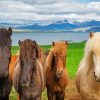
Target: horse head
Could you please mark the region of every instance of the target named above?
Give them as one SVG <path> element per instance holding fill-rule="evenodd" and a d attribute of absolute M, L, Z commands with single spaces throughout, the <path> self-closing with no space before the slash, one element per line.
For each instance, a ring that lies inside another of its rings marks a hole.
<path fill-rule="evenodd" d="M 21 67 L 21 86 L 29 86 L 31 82 L 31 78 L 35 71 L 36 67 L 36 61 L 38 57 L 39 59 L 40 54 L 40 50 L 36 42 L 29 39 L 27 39 L 23 41 L 19 41 L 20 51 L 20 55 L 19 56 Z"/>
<path fill-rule="evenodd" d="M 55 70 L 56 76 L 58 77 L 62 77 L 64 73 L 64 69 L 66 68 L 66 51 L 68 46 L 68 42 L 67 41 L 65 42 L 55 42 L 57 43 L 53 42 L 52 44 L 53 48 L 51 50 L 49 54 L 50 54 L 51 58 L 51 68 L 52 66 L 51 70 Z"/>
<path fill-rule="evenodd" d="M 100 38 L 100 33 L 92 34 L 94 33 L 90 32 L 90 38 L 87 44 L 87 49 L 85 50 L 89 51 L 90 56 L 91 60 L 90 58 L 88 61 L 91 65 L 89 66 L 93 66 L 93 70 L 94 76 L 96 81 L 100 82 L 100 40 L 99 36 Z M 90 67 L 90 69 L 91 69 L 91 68 Z"/>
<path fill-rule="evenodd" d="M 9 64 L 11 59 L 11 41 L 12 43 L 11 38 L 12 30 L 10 27 L 9 29 L 1 28 L 0 31 L 0 78 L 5 77 L 9 76 L 8 75 L 9 68 Z"/>

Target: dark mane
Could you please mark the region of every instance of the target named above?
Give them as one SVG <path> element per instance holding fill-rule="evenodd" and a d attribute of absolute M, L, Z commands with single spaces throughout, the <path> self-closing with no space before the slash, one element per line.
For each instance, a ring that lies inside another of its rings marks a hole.
<path fill-rule="evenodd" d="M 12 43 L 11 37 L 12 29 L 10 27 L 8 30 L 4 28 L 0 28 L 0 46 L 7 46 L 5 45 L 10 46 L 11 46 L 11 41 Z M 10 32 L 11 32 L 11 33 L 10 34 Z"/>
<path fill-rule="evenodd" d="M 29 39 L 24 40 L 21 44 L 20 49 L 21 49 L 20 52 L 20 60 L 27 60 L 25 61 L 30 60 L 28 59 L 33 57 L 33 51 L 35 50 L 37 55 L 36 55 L 38 58 L 38 54 L 40 51 L 40 49 L 37 43 L 36 42 Z"/>

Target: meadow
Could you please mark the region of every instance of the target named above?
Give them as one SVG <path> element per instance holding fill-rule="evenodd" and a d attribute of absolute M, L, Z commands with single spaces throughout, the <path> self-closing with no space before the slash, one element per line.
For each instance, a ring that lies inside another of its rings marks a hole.
<path fill-rule="evenodd" d="M 69 43 L 67 54 L 66 64 L 66 68 L 68 73 L 69 80 L 74 81 L 75 79 L 76 74 L 79 63 L 82 58 L 84 53 L 83 54 L 84 50 L 85 42 L 82 42 L 78 43 Z M 13 46 L 11 50 L 12 51 L 12 55 L 14 55 L 18 52 L 19 48 L 18 46 Z M 10 100 L 16 100 L 16 94 L 13 90 L 10 95 Z M 40 47 L 44 50 L 48 50 L 52 47 L 49 45 L 44 45 Z M 47 96 L 44 90 L 43 94 L 42 98 L 44 99 L 42 100 L 47 100 Z M 69 89 L 69 88 L 65 91 L 70 91 L 71 92 L 75 90 L 76 91 L 72 86 L 72 90 Z M 67 98 L 66 100 L 68 100 Z"/>

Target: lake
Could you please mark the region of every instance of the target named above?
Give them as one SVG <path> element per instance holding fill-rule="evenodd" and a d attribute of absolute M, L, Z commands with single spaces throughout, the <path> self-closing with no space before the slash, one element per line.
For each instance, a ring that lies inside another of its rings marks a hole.
<path fill-rule="evenodd" d="M 44 45 L 51 44 L 53 40 L 54 41 L 66 40 L 70 42 L 80 42 L 88 39 L 89 35 L 88 37 L 89 33 L 83 32 L 76 32 L 78 33 L 72 32 L 68 32 L 64 33 L 66 32 L 58 33 L 51 33 L 47 32 L 49 33 L 13 33 L 12 36 L 12 45 L 18 45 L 18 41 L 20 40 L 29 39 L 36 40 L 37 43 L 41 45 Z"/>

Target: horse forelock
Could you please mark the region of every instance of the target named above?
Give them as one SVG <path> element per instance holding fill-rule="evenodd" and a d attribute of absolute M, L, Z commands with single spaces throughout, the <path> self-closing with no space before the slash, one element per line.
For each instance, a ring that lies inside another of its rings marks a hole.
<path fill-rule="evenodd" d="M 34 46 L 32 42 L 28 40 L 24 40 L 26 41 L 23 41 L 22 45 L 20 47 L 19 56 L 21 61 L 24 60 L 28 60 L 32 54 L 33 53 L 32 50 L 34 50 L 33 47 Z"/>
<path fill-rule="evenodd" d="M 56 44 L 55 42 L 54 48 L 53 46 L 49 53 L 47 57 L 46 65 L 49 67 L 50 67 L 54 66 L 52 65 L 53 59 L 54 58 L 56 57 L 54 56 L 59 56 L 59 57 L 63 55 L 64 55 L 65 58 L 66 54 L 66 51 L 67 47 L 65 43 L 63 42 L 57 42 Z"/>

